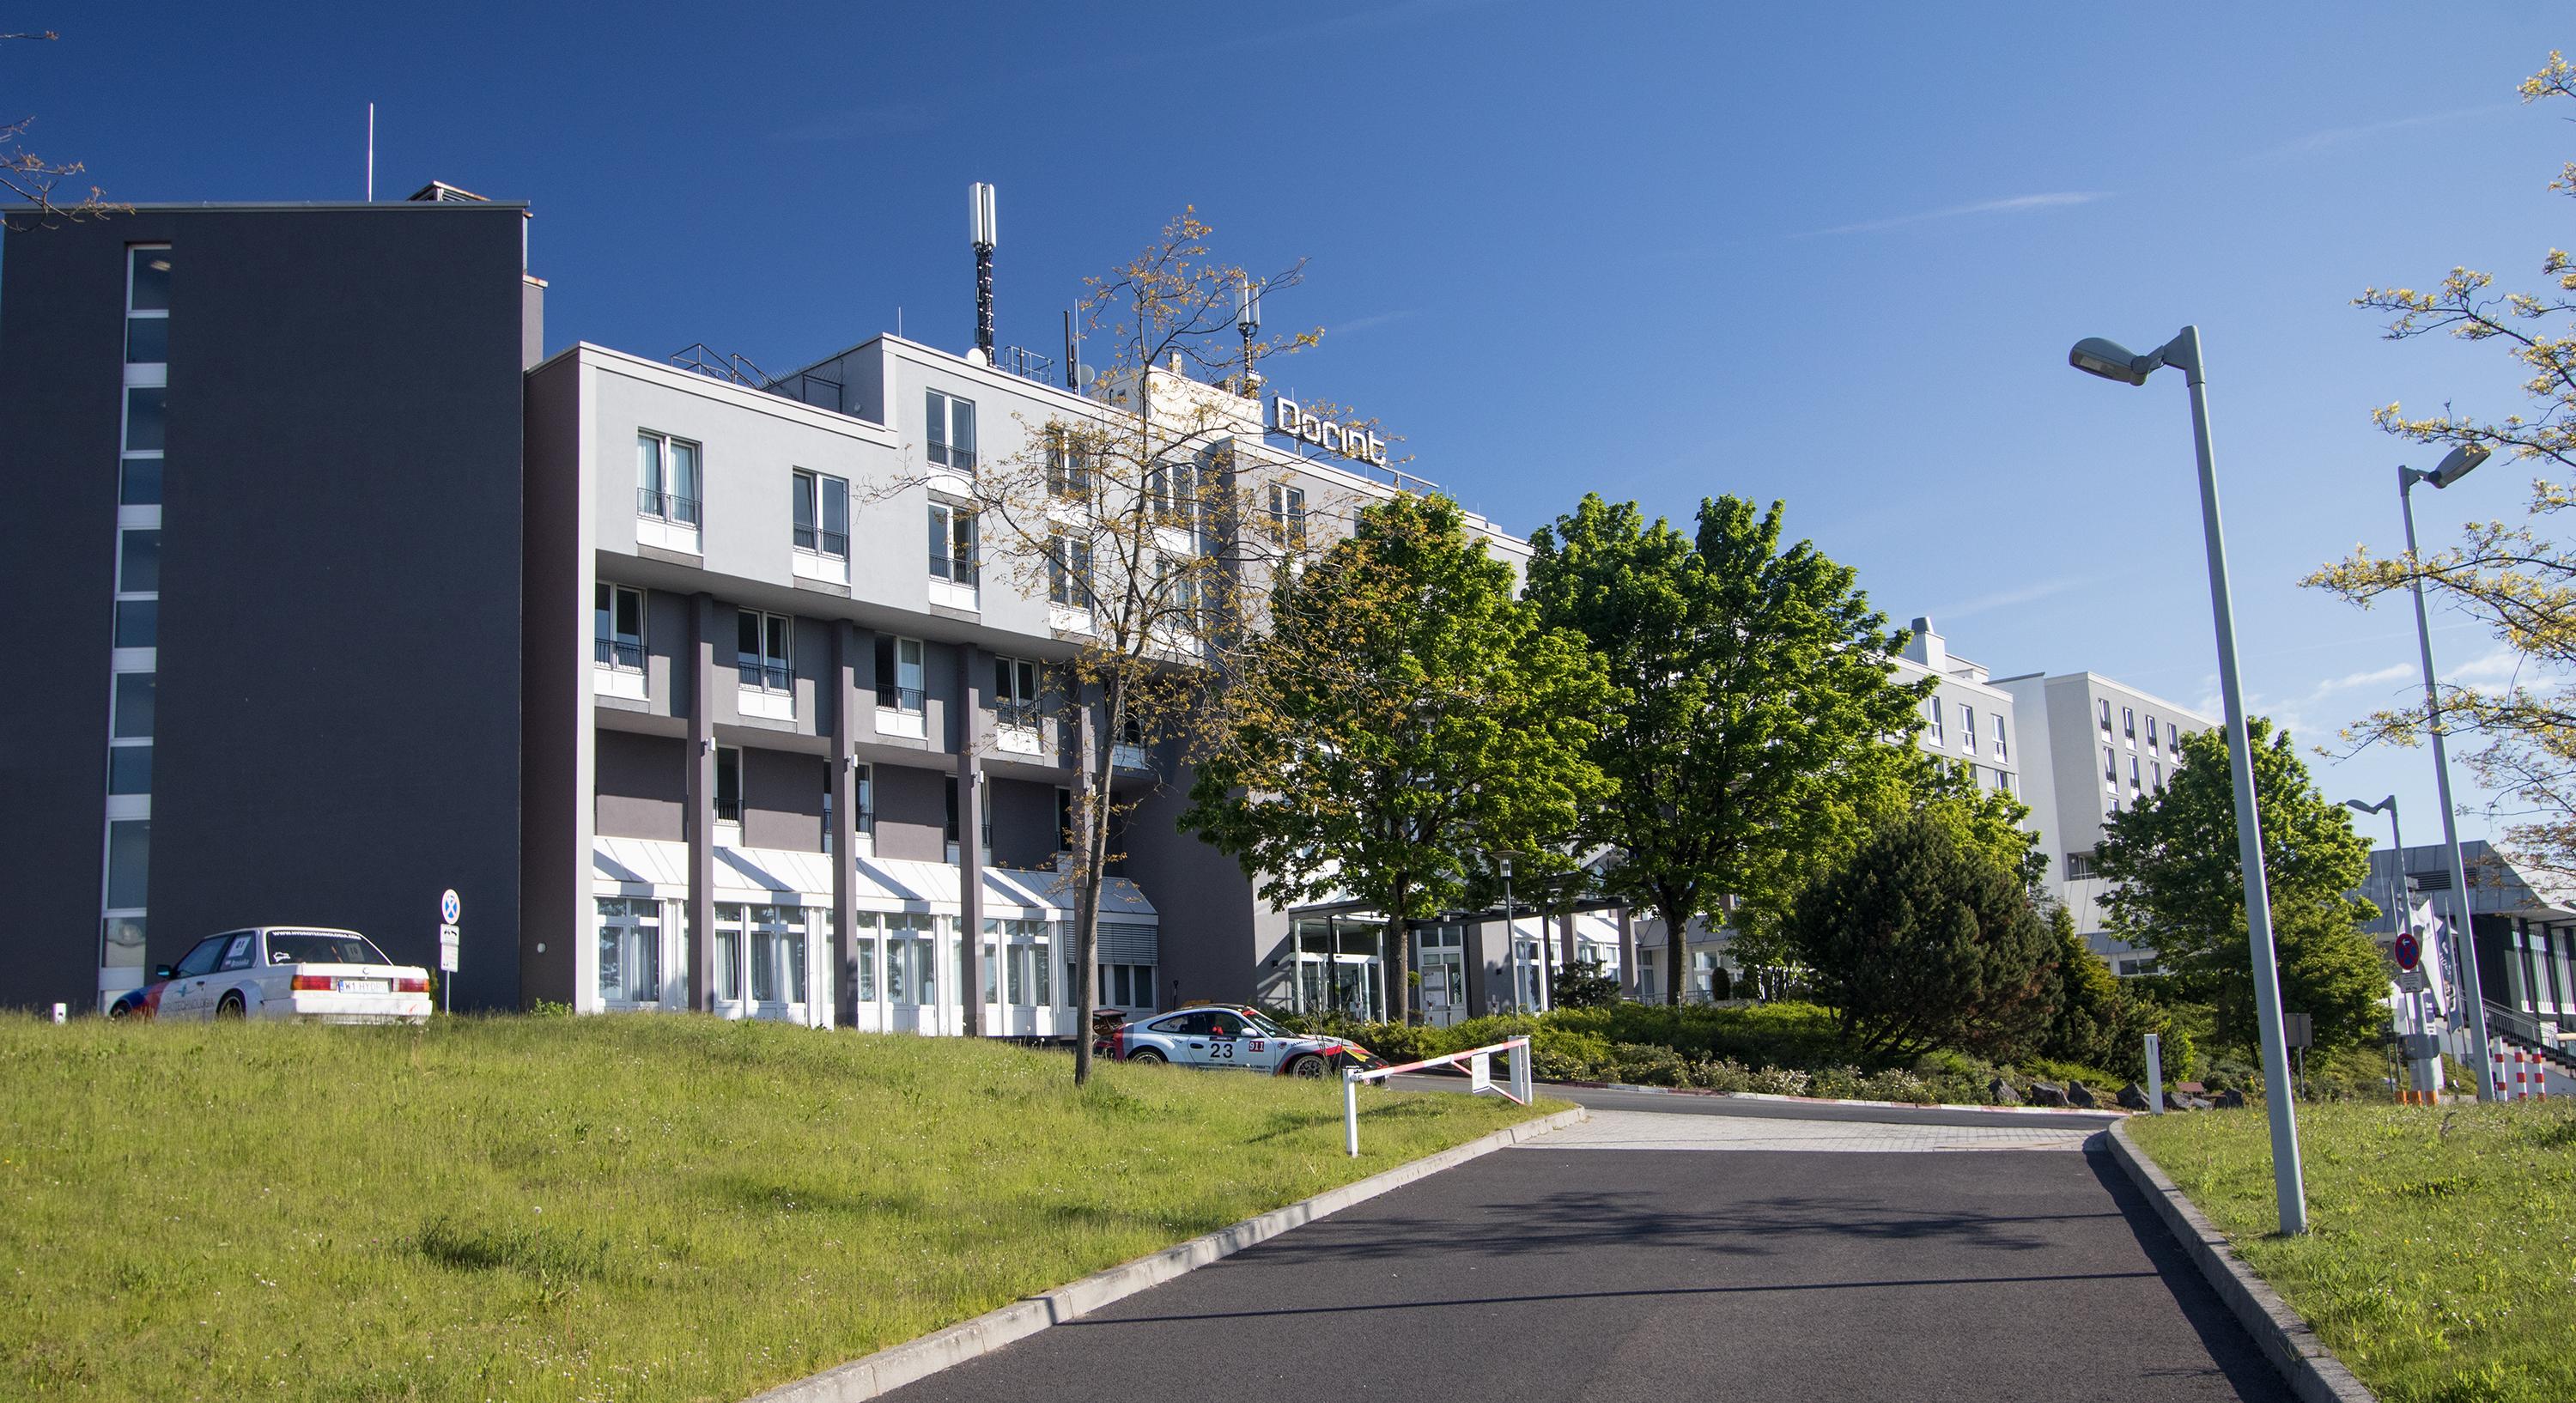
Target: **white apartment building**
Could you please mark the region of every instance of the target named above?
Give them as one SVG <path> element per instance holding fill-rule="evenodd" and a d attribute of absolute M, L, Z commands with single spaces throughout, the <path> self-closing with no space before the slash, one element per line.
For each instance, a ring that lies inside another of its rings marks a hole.
<path fill-rule="evenodd" d="M 2105 928 L 2103 901 L 2108 885 L 2095 871 L 2093 856 L 2111 816 L 2161 790 L 2183 763 L 2182 736 L 2216 727 L 2220 723 L 2191 709 L 2088 671 L 2051 676 L 2032 672 L 1994 683 L 2013 698 L 2029 757 L 2024 792 L 2047 864 L 2042 889 L 2067 906 L 2088 942 L 2122 975 L 2149 971 L 2155 964 L 2155 950 L 2112 939 Z"/>

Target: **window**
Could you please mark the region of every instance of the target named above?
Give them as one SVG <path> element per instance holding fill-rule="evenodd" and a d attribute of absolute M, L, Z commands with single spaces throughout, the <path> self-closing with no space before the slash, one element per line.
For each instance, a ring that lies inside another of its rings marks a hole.
<path fill-rule="evenodd" d="M 719 746 L 716 751 L 716 778 L 715 815 L 718 823 L 739 825 L 742 820 L 742 753 L 738 747 Z"/>
<path fill-rule="evenodd" d="M 1928 736 L 1931 744 L 1938 746 L 1945 743 L 1943 706 L 1941 700 L 1937 696 L 1926 699 L 1928 722 Z"/>
<path fill-rule="evenodd" d="M 2116 782 L 2118 773 L 2116 752 L 2113 747 L 2106 745 L 2103 749 L 2106 782 Z"/>
<path fill-rule="evenodd" d="M 1993 752 L 1998 761 L 2007 761 L 2009 757 L 2006 734 L 2006 724 L 2004 716 L 2000 713 L 1991 715 Z"/>
<path fill-rule="evenodd" d="M 985 958 L 985 1001 L 1023 1006 L 1051 1005 L 1053 961 L 1050 952 L 1050 927 L 1046 921 L 987 918 L 984 922 Z"/>
<path fill-rule="evenodd" d="M 2110 734 L 2112 729 L 2111 704 L 2107 697 L 2098 700 L 2099 712 L 2099 727 L 2106 736 Z"/>
<path fill-rule="evenodd" d="M 639 672 L 643 668 L 642 620 L 643 593 L 638 589 L 601 582 L 596 585 L 594 605 L 595 661 L 598 665 Z"/>
<path fill-rule="evenodd" d="M 786 616 L 751 610 L 738 610 L 738 674 L 742 688 L 784 693 L 791 691 L 793 677 L 790 656 L 791 620 Z"/>
<path fill-rule="evenodd" d="M 114 623 L 114 646 L 118 648 L 150 648 L 156 646 L 160 532 L 156 529 L 128 529 L 119 532 Z"/>
<path fill-rule="evenodd" d="M 138 795 L 151 793 L 152 744 L 156 673 L 130 672 L 113 676 L 108 794 L 115 795 Z"/>
<path fill-rule="evenodd" d="M 1077 432 L 1058 429 L 1051 434 L 1048 487 L 1051 496 L 1077 501 L 1088 500 L 1094 489 L 1095 473 L 1089 449 L 1080 439 Z"/>
<path fill-rule="evenodd" d="M 117 820 L 109 823 L 104 908 L 111 910 L 141 910 L 147 905 L 150 820 Z"/>
<path fill-rule="evenodd" d="M 1039 701 L 1039 667 L 1034 661 L 996 656 L 995 661 L 995 705 L 999 724 L 1026 730 L 1037 728 L 1040 722 Z"/>
<path fill-rule="evenodd" d="M 1050 537 L 1048 563 L 1049 599 L 1052 604 L 1088 611 L 1093 603 L 1092 550 L 1089 541 L 1070 538 L 1058 533 Z"/>
<path fill-rule="evenodd" d="M 2136 756 L 2132 755 L 2129 759 L 2129 776 L 2130 786 L 2133 791 L 2140 789 L 2142 785 L 2140 762 Z"/>
<path fill-rule="evenodd" d="M 694 443 L 645 430 L 638 435 L 638 515 L 693 528 L 700 524 L 700 446 Z"/>
<path fill-rule="evenodd" d="M 2015 783 L 2013 775 L 2010 771 L 1998 770 L 1996 774 L 1997 788 L 2008 795 L 2015 793 Z"/>
<path fill-rule="evenodd" d="M 659 1002 L 661 981 L 661 904 L 652 898 L 597 898 L 598 959 L 597 992 L 602 1001 Z"/>
<path fill-rule="evenodd" d="M 1200 470 L 1196 461 L 1156 463 L 1146 474 L 1146 492 L 1150 508 L 1159 524 L 1193 530 L 1198 525 L 1201 494 Z"/>
<path fill-rule="evenodd" d="M 1277 540 L 1293 548 L 1302 548 L 1306 542 L 1306 518 L 1305 495 L 1302 488 L 1273 483 L 1268 490 L 1268 513 L 1272 533 Z"/>
<path fill-rule="evenodd" d="M 1130 1009 L 1151 1009 L 1155 1003 L 1153 992 L 1155 965 L 1106 964 L 1098 967 L 1100 1000 L 1103 1004 Z"/>
<path fill-rule="evenodd" d="M 861 833 L 872 833 L 876 814 L 873 799 L 872 765 L 860 764 L 854 770 L 853 791 L 856 808 L 854 828 Z"/>
<path fill-rule="evenodd" d="M 848 555 L 848 486 L 845 479 L 799 469 L 793 471 L 793 541 L 796 549 L 828 557 L 846 559 Z"/>
<path fill-rule="evenodd" d="M 2164 774 L 2163 765 L 2159 762 L 2151 766 L 2153 787 L 2160 792 L 2164 789 Z"/>
<path fill-rule="evenodd" d="M 958 778 L 953 774 L 945 777 L 944 798 L 944 837 L 946 842 L 953 845 L 958 841 L 959 829 L 960 796 Z"/>
<path fill-rule="evenodd" d="M 886 956 L 887 999 L 893 1004 L 927 1006 L 937 1003 L 935 950 L 937 942 L 935 918 L 926 914 L 906 913 L 886 916 L 887 941 Z"/>
<path fill-rule="evenodd" d="M 875 641 L 877 697 L 879 707 L 918 714 L 924 710 L 923 676 L 923 645 L 920 640 L 879 634 Z"/>
<path fill-rule="evenodd" d="M 2158 743 L 2158 725 L 2157 720 L 2152 714 L 2148 714 L 2145 719 L 2145 736 L 2148 747 L 2152 750 Z"/>
<path fill-rule="evenodd" d="M 126 415 L 124 433 L 124 450 L 128 453 L 161 453 L 165 450 L 167 389 L 161 386 L 129 386 L 126 391 Z"/>
<path fill-rule="evenodd" d="M 2066 876 L 2068 880 L 2085 880 L 2099 876 L 2094 861 L 2094 853 L 2089 851 L 2070 852 L 2065 855 Z"/>
<path fill-rule="evenodd" d="M 2134 742 L 2136 736 L 2135 713 L 2133 708 L 2124 707 L 2121 711 L 2122 721 L 2122 731 L 2125 737 Z"/>
<path fill-rule="evenodd" d="M 1973 755 L 1976 751 L 1978 742 L 1976 713 L 1973 708 L 1962 705 L 1960 711 L 1963 750 Z"/>
<path fill-rule="evenodd" d="M 852 943 L 855 980 L 855 1000 L 861 1003 L 873 1003 L 877 998 L 877 973 L 879 957 L 879 918 L 875 913 L 860 912 L 853 914 Z"/>
<path fill-rule="evenodd" d="M 928 509 L 929 574 L 934 578 L 969 587 L 976 585 L 976 526 L 974 512 L 962 507 L 934 500 Z"/>
<path fill-rule="evenodd" d="M 927 456 L 931 462 L 961 472 L 973 472 L 976 462 L 975 408 L 974 403 L 936 390 L 926 390 L 925 397 Z"/>

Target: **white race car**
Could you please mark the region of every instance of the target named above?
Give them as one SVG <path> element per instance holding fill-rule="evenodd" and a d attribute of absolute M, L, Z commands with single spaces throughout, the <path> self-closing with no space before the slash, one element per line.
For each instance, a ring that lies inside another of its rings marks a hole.
<path fill-rule="evenodd" d="M 1384 1061 L 1357 1044 L 1344 1039 L 1292 1033 L 1249 1005 L 1199 1005 L 1170 1013 L 1145 1016 L 1117 1027 L 1095 1043 L 1095 1054 L 1137 1064 L 1165 1063 L 1189 1067 L 1249 1069 L 1283 1075 L 1319 1078 L 1348 1067 L 1366 1068 L 1384 1065 Z"/>
<path fill-rule="evenodd" d="M 350 931 L 320 928 L 262 927 L 223 933 L 198 942 L 177 964 L 156 967 L 153 982 L 119 997 L 107 1010 L 107 1016 L 199 1020 L 218 1018 L 297 1018 L 340 1023 L 425 1022 L 431 1012 L 429 973 L 424 967 L 394 965 L 366 936 Z"/>

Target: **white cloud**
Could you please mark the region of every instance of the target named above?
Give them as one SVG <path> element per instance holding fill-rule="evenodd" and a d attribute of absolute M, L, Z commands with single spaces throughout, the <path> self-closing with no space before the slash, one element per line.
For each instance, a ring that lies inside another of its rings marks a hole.
<path fill-rule="evenodd" d="M 2031 603 L 2091 583 L 2093 577 L 2063 577 L 2013 589 L 1976 596 L 1958 602 L 1945 604 L 1927 611 L 1927 615 L 1937 627 L 1949 620 L 1968 617 L 1993 610 Z"/>
<path fill-rule="evenodd" d="M 2446 123 L 2467 118 L 2515 110 L 2520 104 L 2495 104 L 2317 131 L 2255 154 L 2246 160 L 2257 162 L 2308 154 L 2384 133 Z"/>
<path fill-rule="evenodd" d="M 1413 308 L 1360 316 L 1346 321 L 1333 324 L 1326 328 L 1327 335 L 1346 335 L 1410 319 L 1420 314 Z"/>
<path fill-rule="evenodd" d="M 1840 225 L 1806 232 L 1792 237 L 1819 237 L 1882 230 L 1926 222 L 1981 215 L 2018 214 L 2040 212 L 2082 205 L 2110 198 L 2113 192 L 2085 191 L 2035 193 Z"/>

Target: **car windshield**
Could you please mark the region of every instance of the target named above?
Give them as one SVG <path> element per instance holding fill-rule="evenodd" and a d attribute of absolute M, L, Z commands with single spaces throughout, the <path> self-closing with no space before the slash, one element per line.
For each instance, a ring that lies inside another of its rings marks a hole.
<path fill-rule="evenodd" d="M 386 964 L 391 963 L 371 941 L 360 935 L 344 932 L 277 932 L 269 935 L 269 960 L 271 964 Z"/>
<path fill-rule="evenodd" d="M 1265 1037 L 1282 1038 L 1294 1036 L 1288 1030 L 1256 1011 L 1244 1010 L 1242 1016 L 1255 1032 Z"/>

